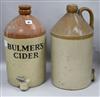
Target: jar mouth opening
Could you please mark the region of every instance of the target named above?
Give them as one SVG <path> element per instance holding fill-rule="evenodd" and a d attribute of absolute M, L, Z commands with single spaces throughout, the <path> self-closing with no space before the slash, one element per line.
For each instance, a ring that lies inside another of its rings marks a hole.
<path fill-rule="evenodd" d="M 19 14 L 22 15 L 30 15 L 31 13 L 31 6 L 29 5 L 19 5 Z"/>
<path fill-rule="evenodd" d="M 66 9 L 68 13 L 77 13 L 78 11 L 78 6 L 75 4 L 71 4 L 67 5 Z"/>
<path fill-rule="evenodd" d="M 31 6 L 29 5 L 19 5 L 19 10 L 30 10 L 31 8 Z"/>

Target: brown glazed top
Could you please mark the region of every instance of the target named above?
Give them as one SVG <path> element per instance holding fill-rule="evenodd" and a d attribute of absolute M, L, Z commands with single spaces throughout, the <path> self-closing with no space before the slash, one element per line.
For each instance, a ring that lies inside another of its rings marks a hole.
<path fill-rule="evenodd" d="M 39 22 L 34 16 L 30 15 L 31 13 L 31 6 L 27 5 L 20 5 L 19 8 L 19 14 L 21 15 L 18 16 L 9 23 L 6 28 L 5 31 L 4 35 L 7 37 L 12 38 L 18 39 L 31 38 L 38 37 L 44 34 L 45 32 L 42 26 Z M 27 24 L 26 22 L 30 21 L 31 19 L 31 24 Z"/>
<path fill-rule="evenodd" d="M 67 13 L 56 23 L 52 30 L 52 33 L 51 34 L 56 37 L 67 39 L 82 39 L 87 38 L 93 36 L 93 27 L 94 21 L 93 14 L 91 10 L 85 7 L 83 7 L 78 10 L 78 9 L 77 5 L 73 4 L 69 5 L 68 5 L 66 9 L 67 9 Z M 82 13 L 84 10 L 89 12 L 90 16 L 90 24 L 88 24 L 85 20 L 82 15 Z"/>

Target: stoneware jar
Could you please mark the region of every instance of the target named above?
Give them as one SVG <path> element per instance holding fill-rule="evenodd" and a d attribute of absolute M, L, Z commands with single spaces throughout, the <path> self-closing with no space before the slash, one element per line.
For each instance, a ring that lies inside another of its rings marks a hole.
<path fill-rule="evenodd" d="M 30 15 L 31 13 L 31 6 L 29 5 L 23 5 L 19 6 L 19 16 L 18 16 L 10 22 L 7 26 L 5 30 L 4 36 L 4 40 L 6 53 L 6 62 L 7 66 L 8 80 L 9 83 L 20 88 L 22 91 L 26 90 L 30 87 L 34 87 L 39 85 L 43 83 L 45 79 L 45 32 L 43 28 L 36 18 L 34 16 Z"/>
<path fill-rule="evenodd" d="M 85 88 L 91 84 L 91 80 L 92 82 L 94 79 L 94 69 L 92 69 L 92 65 L 93 49 L 93 43 L 92 45 L 93 37 L 93 29 L 94 19 L 92 11 L 89 8 L 83 7 L 79 9 L 78 9 L 77 5 L 73 4 L 71 4 L 67 6 L 67 12 L 55 25 L 52 30 L 52 34 L 51 32 L 52 38 L 52 47 L 51 51 L 52 63 L 52 76 L 53 84 L 57 87 L 64 89 L 74 90 L 77 89 L 81 89 Z M 82 12 L 85 11 L 89 12 L 90 18 L 90 22 L 89 24 L 87 23 L 82 15 Z"/>

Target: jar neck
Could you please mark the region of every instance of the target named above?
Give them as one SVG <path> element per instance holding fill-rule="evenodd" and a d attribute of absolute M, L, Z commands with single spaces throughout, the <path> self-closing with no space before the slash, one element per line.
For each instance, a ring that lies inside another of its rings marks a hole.
<path fill-rule="evenodd" d="M 78 11 L 74 12 L 75 11 L 71 12 L 68 12 L 67 10 L 67 13 L 76 14 L 78 14 Z"/>
<path fill-rule="evenodd" d="M 19 14 L 22 15 L 30 15 L 31 14 L 31 10 L 19 10 Z"/>

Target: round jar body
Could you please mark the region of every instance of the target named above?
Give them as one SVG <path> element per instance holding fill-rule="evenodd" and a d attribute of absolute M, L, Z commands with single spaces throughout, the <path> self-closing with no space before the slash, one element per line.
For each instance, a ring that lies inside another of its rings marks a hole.
<path fill-rule="evenodd" d="M 43 83 L 45 79 L 45 35 L 40 35 L 42 36 L 32 38 L 20 39 L 9 38 L 5 36 L 4 38 L 6 53 L 7 70 L 8 75 L 8 79 L 9 83 L 15 86 L 19 86 L 21 88 L 26 90 L 25 87 L 25 85 L 27 89 L 30 87 L 34 87 L 39 85 Z"/>
<path fill-rule="evenodd" d="M 45 79 L 45 31 L 41 24 L 40 23 L 35 17 L 31 15 L 31 6 L 29 5 L 20 5 L 19 8 L 19 15 L 11 21 L 8 24 L 5 29 L 4 38 L 6 54 L 6 61 L 7 67 L 8 79 L 9 83 L 15 86 L 17 86 L 23 91 L 27 90 L 30 87 L 34 87 L 39 85 L 43 83 Z"/>
<path fill-rule="evenodd" d="M 93 38 L 92 37 L 84 39 L 72 40 L 74 39 L 63 39 L 56 37 L 52 35 L 52 47 L 51 51 L 52 61 L 52 76 L 53 84 L 57 87 L 64 89 L 73 90 L 77 89 L 81 89 L 85 88 L 89 85 L 90 85 L 92 78 L 92 49 L 93 51 L 92 42 Z"/>

